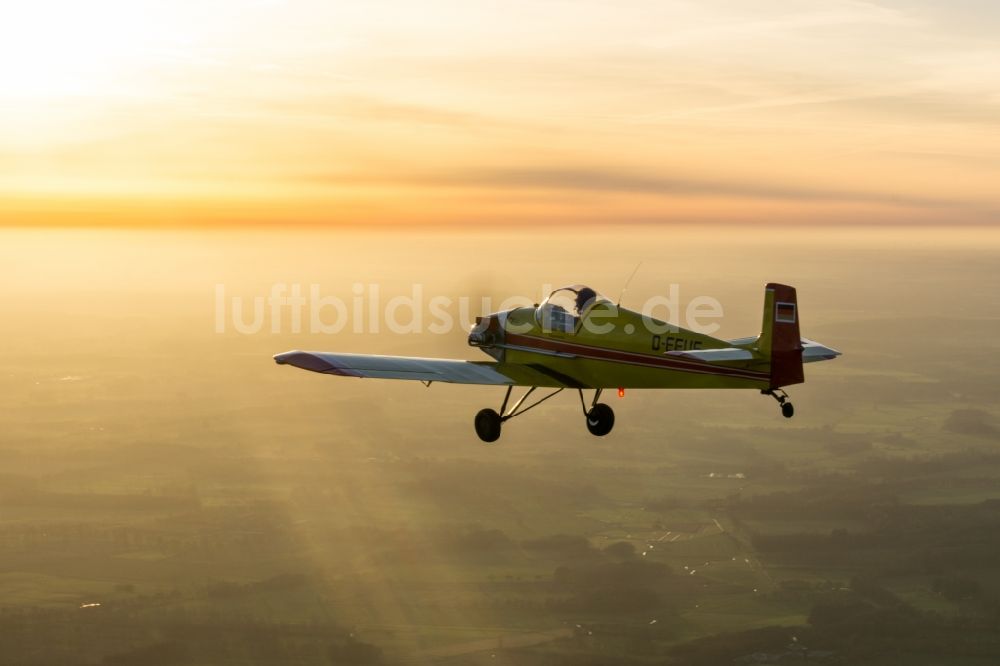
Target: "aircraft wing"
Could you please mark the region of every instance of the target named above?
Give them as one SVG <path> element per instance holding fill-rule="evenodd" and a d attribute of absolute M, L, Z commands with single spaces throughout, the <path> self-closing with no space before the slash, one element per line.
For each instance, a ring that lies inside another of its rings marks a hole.
<path fill-rule="evenodd" d="M 519 382 L 495 370 L 495 363 L 445 359 L 300 351 L 295 350 L 275 355 L 274 360 L 279 364 L 288 365 L 320 373 L 354 377 L 411 380 L 465 384 L 492 385 L 511 385 Z"/>

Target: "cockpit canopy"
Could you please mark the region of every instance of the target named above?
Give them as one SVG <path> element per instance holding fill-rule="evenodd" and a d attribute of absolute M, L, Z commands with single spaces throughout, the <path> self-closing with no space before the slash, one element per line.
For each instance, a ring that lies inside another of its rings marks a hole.
<path fill-rule="evenodd" d="M 571 285 L 554 290 L 538 307 L 536 311 L 536 320 L 543 329 L 572 333 L 576 330 L 577 323 L 589 310 L 596 302 L 608 300 L 593 289 L 584 285 Z"/>

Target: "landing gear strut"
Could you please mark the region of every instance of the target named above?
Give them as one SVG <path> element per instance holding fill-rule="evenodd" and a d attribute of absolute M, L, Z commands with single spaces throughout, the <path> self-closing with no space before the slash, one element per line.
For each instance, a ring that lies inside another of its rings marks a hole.
<path fill-rule="evenodd" d="M 500 436 L 503 422 L 520 415 L 537 406 L 562 391 L 563 387 L 555 390 L 522 409 L 523 402 L 539 387 L 532 387 L 508 409 L 508 405 L 513 387 L 509 385 L 499 412 L 489 408 L 481 410 L 477 413 L 474 421 L 476 433 L 483 442 L 490 443 L 497 441 Z"/>
<path fill-rule="evenodd" d="M 779 403 L 782 415 L 786 418 L 792 418 L 794 414 L 794 407 L 791 402 L 788 401 L 788 394 L 783 390 L 778 388 L 776 389 L 772 389 L 762 390 L 761 393 L 772 397 Z"/>
<path fill-rule="evenodd" d="M 502 404 L 499 411 L 488 408 L 480 410 L 476 415 L 474 422 L 476 433 L 483 442 L 490 443 L 496 442 L 500 437 L 503 423 L 530 410 L 564 390 L 559 388 L 536 400 L 528 406 L 521 407 L 538 387 L 531 387 L 508 408 L 513 387 L 508 387 Z M 603 390 L 597 389 L 593 400 L 588 408 L 583 396 L 583 389 L 578 389 L 588 431 L 595 436 L 605 436 L 612 430 L 614 423 L 614 413 L 609 405 L 597 402 Z"/>

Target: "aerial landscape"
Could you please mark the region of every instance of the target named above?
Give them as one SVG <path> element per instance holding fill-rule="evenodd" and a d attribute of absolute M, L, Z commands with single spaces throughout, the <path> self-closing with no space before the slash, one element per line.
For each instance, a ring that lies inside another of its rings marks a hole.
<path fill-rule="evenodd" d="M 999 12 L 972 0 L 946 10 L 918 0 L 872 2 L 526 3 L 101 2 L 89 6 L 54 1 L 14 11 L 1 54 L 25 65 L 0 72 L 0 462 L 0 663 L 35 665 L 327 664 L 694 665 L 784 663 L 986 666 L 1000 659 L 1000 189 Z M 328 376 L 275 365 L 274 355 L 296 350 L 489 361 L 466 341 L 478 315 L 534 304 L 562 285 L 587 284 L 623 305 L 728 341 L 759 334 L 764 284 L 795 285 L 801 334 L 843 354 L 805 368 L 805 382 L 786 387 L 796 411 L 788 419 L 759 391 L 631 388 L 604 393 L 617 421 L 606 437 L 589 434 L 574 389 L 507 423 L 495 444 L 476 437 L 473 415 L 502 403 L 504 387 Z"/>

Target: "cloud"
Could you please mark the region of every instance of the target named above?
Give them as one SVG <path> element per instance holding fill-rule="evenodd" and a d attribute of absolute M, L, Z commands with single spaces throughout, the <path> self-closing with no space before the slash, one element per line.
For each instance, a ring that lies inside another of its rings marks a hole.
<path fill-rule="evenodd" d="M 626 171 L 560 167 L 543 168 L 474 168 L 451 172 L 420 173 L 379 176 L 363 175 L 320 177 L 322 181 L 341 184 L 385 184 L 424 187 L 567 191 L 641 194 L 670 197 L 702 197 L 762 199 L 807 202 L 860 203 L 902 207 L 956 207 L 968 204 L 950 200 L 858 191 L 850 191 L 730 181 L 655 176 Z"/>
<path fill-rule="evenodd" d="M 899 150 L 897 151 L 882 151 L 880 155 L 896 158 L 901 158 L 913 161 L 935 163 L 956 166 L 980 172 L 985 170 L 1000 173 L 1000 165 L 994 155 L 922 151 L 911 151 Z"/>
<path fill-rule="evenodd" d="M 690 28 L 672 31 L 666 34 L 656 34 L 651 46 L 667 49 L 705 45 L 729 45 L 734 41 L 772 39 L 812 31 L 856 25 L 899 28 L 920 25 L 918 21 L 901 11 L 874 3 L 848 0 L 817 3 L 807 11 L 788 12 L 781 3 L 773 7 L 779 10 L 768 15 L 755 5 L 755 12 L 748 17 L 740 19 L 730 18 L 735 13 L 732 8 L 716 17 L 709 10 Z"/>

